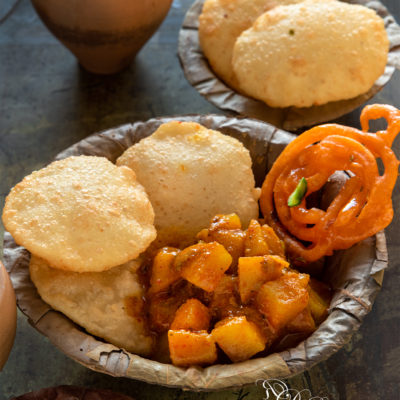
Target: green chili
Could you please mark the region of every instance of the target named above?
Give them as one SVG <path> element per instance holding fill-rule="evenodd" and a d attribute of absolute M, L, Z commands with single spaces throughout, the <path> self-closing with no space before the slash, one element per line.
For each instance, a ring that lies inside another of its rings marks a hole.
<path fill-rule="evenodd" d="M 299 182 L 296 188 L 290 196 L 289 195 L 288 202 L 288 206 L 290 207 L 294 207 L 299 205 L 303 199 L 307 191 L 307 182 L 305 178 L 303 176 Z"/>

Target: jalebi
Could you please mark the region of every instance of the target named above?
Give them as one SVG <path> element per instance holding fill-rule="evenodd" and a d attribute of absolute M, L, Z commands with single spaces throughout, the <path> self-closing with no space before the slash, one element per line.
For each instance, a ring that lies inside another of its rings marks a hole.
<path fill-rule="evenodd" d="M 280 155 L 269 172 L 263 184 L 260 202 L 262 212 L 266 220 L 285 243 L 290 257 L 305 262 L 312 262 L 339 249 L 345 249 L 385 228 L 392 221 L 393 215 L 391 195 L 397 179 L 399 162 L 391 148 L 392 143 L 400 129 L 400 111 L 390 105 L 372 105 L 364 108 L 361 115 L 362 131 L 356 129 L 335 124 L 328 124 L 315 127 L 303 133 L 289 144 Z M 323 187 L 335 171 L 347 171 L 349 178 L 326 210 L 306 206 L 306 198 Z M 290 207 L 287 201 L 303 177 L 306 181 L 307 190 L 299 205 Z M 387 122 L 387 130 L 369 134 L 369 120 L 385 118 Z M 381 159 L 384 169 L 382 176 L 378 167 L 377 159 Z"/>

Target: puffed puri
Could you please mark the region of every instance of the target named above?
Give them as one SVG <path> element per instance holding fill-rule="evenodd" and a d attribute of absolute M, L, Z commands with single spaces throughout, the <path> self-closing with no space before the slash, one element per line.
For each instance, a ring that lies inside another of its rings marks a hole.
<path fill-rule="evenodd" d="M 183 246 L 193 243 L 197 234 L 200 230 L 209 226 L 211 220 L 216 214 L 237 213 L 245 228 L 251 220 L 258 217 L 258 207 L 259 189 L 256 189 L 250 154 L 240 141 L 234 138 L 192 122 L 171 121 L 162 125 L 150 136 L 133 145 L 117 159 L 117 165 L 126 165 L 134 170 L 140 183 L 144 186 L 153 206 L 155 214 L 155 224 L 158 234 L 156 242 L 159 246 L 166 245 Z"/>
<path fill-rule="evenodd" d="M 141 264 L 140 260 L 135 260 L 102 272 L 91 272 L 81 273 L 58 270 L 49 266 L 46 262 L 32 255 L 30 262 L 30 276 L 42 299 L 54 309 L 61 312 L 92 334 L 102 338 L 115 345 L 137 354 L 148 355 L 152 352 L 154 345 L 154 338 L 149 332 L 142 314 L 142 305 L 143 288 L 137 277 L 137 271 Z"/>
<path fill-rule="evenodd" d="M 239 87 L 235 75 L 232 68 L 232 56 L 234 45 L 236 40 L 243 31 L 251 27 L 253 23 L 262 13 L 279 5 L 297 3 L 304 0 L 205 0 L 203 7 L 202 12 L 199 18 L 199 38 L 203 53 L 207 58 L 214 72 L 230 86 L 238 91 Z"/>
<path fill-rule="evenodd" d="M 261 15 L 254 23 L 252 27 L 242 33 L 236 41 L 233 52 L 232 64 L 241 90 L 248 95 L 260 100 L 273 107 L 307 107 L 345 99 L 350 99 L 367 92 L 384 72 L 388 57 L 389 43 L 383 21 L 372 9 L 335 0 L 307 0 L 298 4 L 277 7 Z"/>
<path fill-rule="evenodd" d="M 146 249 L 156 236 L 154 225 L 154 211 L 144 188 L 137 181 L 134 173 L 130 168 L 116 166 L 104 157 L 78 156 L 56 161 L 26 177 L 12 189 L 6 200 L 3 212 L 3 224 L 18 244 L 25 247 L 33 254 L 43 259 L 54 268 L 78 272 L 98 272 L 106 270 L 135 258 Z"/>

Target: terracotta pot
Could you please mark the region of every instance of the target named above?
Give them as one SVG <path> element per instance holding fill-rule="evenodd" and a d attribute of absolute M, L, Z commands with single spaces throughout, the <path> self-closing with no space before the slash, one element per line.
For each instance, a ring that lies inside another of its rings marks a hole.
<path fill-rule="evenodd" d="M 83 67 L 91 72 L 101 74 L 111 74 L 120 71 L 130 63 L 141 48 L 157 29 L 167 14 L 173 0 L 36 0 L 32 0 L 33 5 L 44 23 L 51 32 L 76 56 Z"/>
<path fill-rule="evenodd" d="M 16 301 L 14 291 L 7 273 L 3 265 L 0 260 L 0 370 L 2 369 L 8 357 L 14 341 L 16 329 Z"/>

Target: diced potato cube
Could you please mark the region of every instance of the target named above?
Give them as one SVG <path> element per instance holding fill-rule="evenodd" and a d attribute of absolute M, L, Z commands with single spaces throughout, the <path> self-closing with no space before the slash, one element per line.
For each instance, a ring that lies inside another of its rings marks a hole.
<path fill-rule="evenodd" d="M 209 229 L 202 229 L 197 235 L 197 239 L 209 242 L 214 240 L 212 238 L 212 234 L 221 230 L 225 231 L 230 230 L 241 230 L 241 222 L 237 214 L 217 214 L 211 221 Z"/>
<path fill-rule="evenodd" d="M 270 347 L 273 343 L 279 336 L 279 332 L 273 328 L 264 315 L 257 310 L 257 309 L 252 306 L 242 306 L 239 312 L 235 314 L 238 316 L 246 316 L 247 320 L 257 325 L 261 332 L 264 338 L 264 342 L 266 343 L 266 347 Z"/>
<path fill-rule="evenodd" d="M 229 271 L 232 273 L 237 273 L 237 264 L 239 257 L 244 256 L 244 244 L 245 234 L 242 230 L 236 229 L 238 230 L 221 230 L 211 234 L 212 238 L 217 242 L 223 245 L 232 257 L 232 265 L 234 268 L 231 267 Z"/>
<path fill-rule="evenodd" d="M 261 227 L 264 239 L 267 244 L 269 248 L 270 254 L 275 255 L 281 256 L 281 257 L 285 258 L 284 242 L 280 240 L 273 229 L 273 228 L 266 224 Z"/>
<path fill-rule="evenodd" d="M 214 363 L 217 358 L 217 351 L 215 342 L 211 334 L 207 332 L 196 332 L 196 333 L 184 330 L 168 330 L 168 337 L 170 356 L 173 364 L 177 366 L 186 367 L 194 365 L 206 365 Z"/>
<path fill-rule="evenodd" d="M 307 307 L 297 315 L 293 320 L 288 323 L 287 328 L 290 333 L 302 333 L 309 334 L 315 331 L 316 327 L 315 322 L 311 314 L 309 307 Z"/>
<path fill-rule="evenodd" d="M 239 311 L 240 307 L 240 299 L 238 293 L 238 279 L 236 276 L 228 275 L 224 275 L 220 281 L 214 292 L 210 294 L 210 299 L 209 308 L 211 312 L 213 318 L 218 320 L 222 319 Z"/>
<path fill-rule="evenodd" d="M 310 287 L 309 294 L 309 307 L 312 315 L 315 321 L 318 325 L 327 317 L 329 304 L 324 301 L 318 293 L 311 288 Z"/>
<path fill-rule="evenodd" d="M 218 214 L 212 219 L 209 230 L 211 232 L 217 231 L 222 229 L 224 230 L 241 229 L 241 223 L 240 219 L 238 215 L 234 213 L 230 214 Z"/>
<path fill-rule="evenodd" d="M 232 263 L 228 273 L 237 273 L 237 262 L 238 258 L 244 255 L 244 246 L 245 232 L 241 230 L 241 223 L 239 217 L 235 214 L 230 214 L 226 215 L 220 214 L 215 216 L 211 222 L 210 228 L 201 230 L 197 236 L 198 239 L 206 242 L 212 242 L 214 241 L 222 244 L 232 257 Z"/>
<path fill-rule="evenodd" d="M 309 275 L 292 272 L 288 272 L 276 280 L 267 282 L 260 288 L 257 297 L 257 302 L 259 310 L 266 316 L 268 320 L 275 329 L 281 329 L 290 321 L 294 318 L 307 306 L 309 298 L 307 287 L 309 279 Z"/>
<path fill-rule="evenodd" d="M 212 240 L 209 240 L 209 233 L 208 229 L 204 228 L 206 229 L 202 229 L 196 236 L 197 239 L 201 241 L 208 242 Z"/>
<path fill-rule="evenodd" d="M 174 319 L 171 325 L 170 329 L 175 330 L 182 330 L 180 329 L 195 331 L 207 331 L 209 327 L 211 317 L 208 308 L 198 300 L 193 298 L 186 301 L 177 311 Z"/>
<path fill-rule="evenodd" d="M 209 243 L 198 243 L 183 250 L 176 256 L 174 264 L 175 268 L 181 272 L 181 276 L 188 281 L 206 291 L 210 292 L 214 290 L 223 276 L 225 272 L 229 267 L 232 261 L 232 258 L 225 248 L 220 244 L 216 242 Z"/>
<path fill-rule="evenodd" d="M 246 304 L 258 291 L 265 282 L 279 278 L 283 274 L 283 269 L 289 267 L 289 263 L 280 257 L 278 256 L 254 256 L 252 257 L 243 257 L 239 258 L 238 266 L 239 282 L 239 290 L 242 303 Z"/>
<path fill-rule="evenodd" d="M 212 335 L 219 346 L 230 359 L 234 362 L 240 362 L 248 359 L 265 348 L 265 340 L 259 328 L 254 323 L 247 321 L 246 317 L 242 316 L 238 317 L 229 318 L 219 322 L 213 330 Z"/>
<path fill-rule="evenodd" d="M 264 235 L 260 225 L 257 220 L 251 220 L 251 221 L 247 230 L 245 239 L 244 244 L 244 256 L 261 256 L 270 254 L 269 247 L 264 238 Z"/>
<path fill-rule="evenodd" d="M 175 258 L 179 251 L 178 249 L 171 247 L 164 247 L 158 251 L 154 258 L 151 272 L 150 285 L 149 293 L 152 294 L 166 289 L 173 283 L 180 278 L 180 272 L 174 266 L 174 262 Z"/>
<path fill-rule="evenodd" d="M 309 306 L 311 313 L 315 321 L 318 325 L 326 318 L 328 314 L 328 310 L 331 300 L 332 295 L 330 287 L 324 283 L 317 280 L 311 277 L 309 284 L 309 296 L 310 294 Z"/>
<path fill-rule="evenodd" d="M 198 234 L 198 238 L 206 242 L 212 242 L 214 241 L 222 244 L 232 257 L 232 261 L 231 268 L 229 271 L 231 273 L 236 273 L 236 269 L 238 258 L 244 255 L 244 246 L 245 232 L 239 229 L 233 229 L 229 230 L 221 229 L 223 230 L 213 231 L 203 230 Z M 207 231 L 206 235 L 203 231 Z"/>

